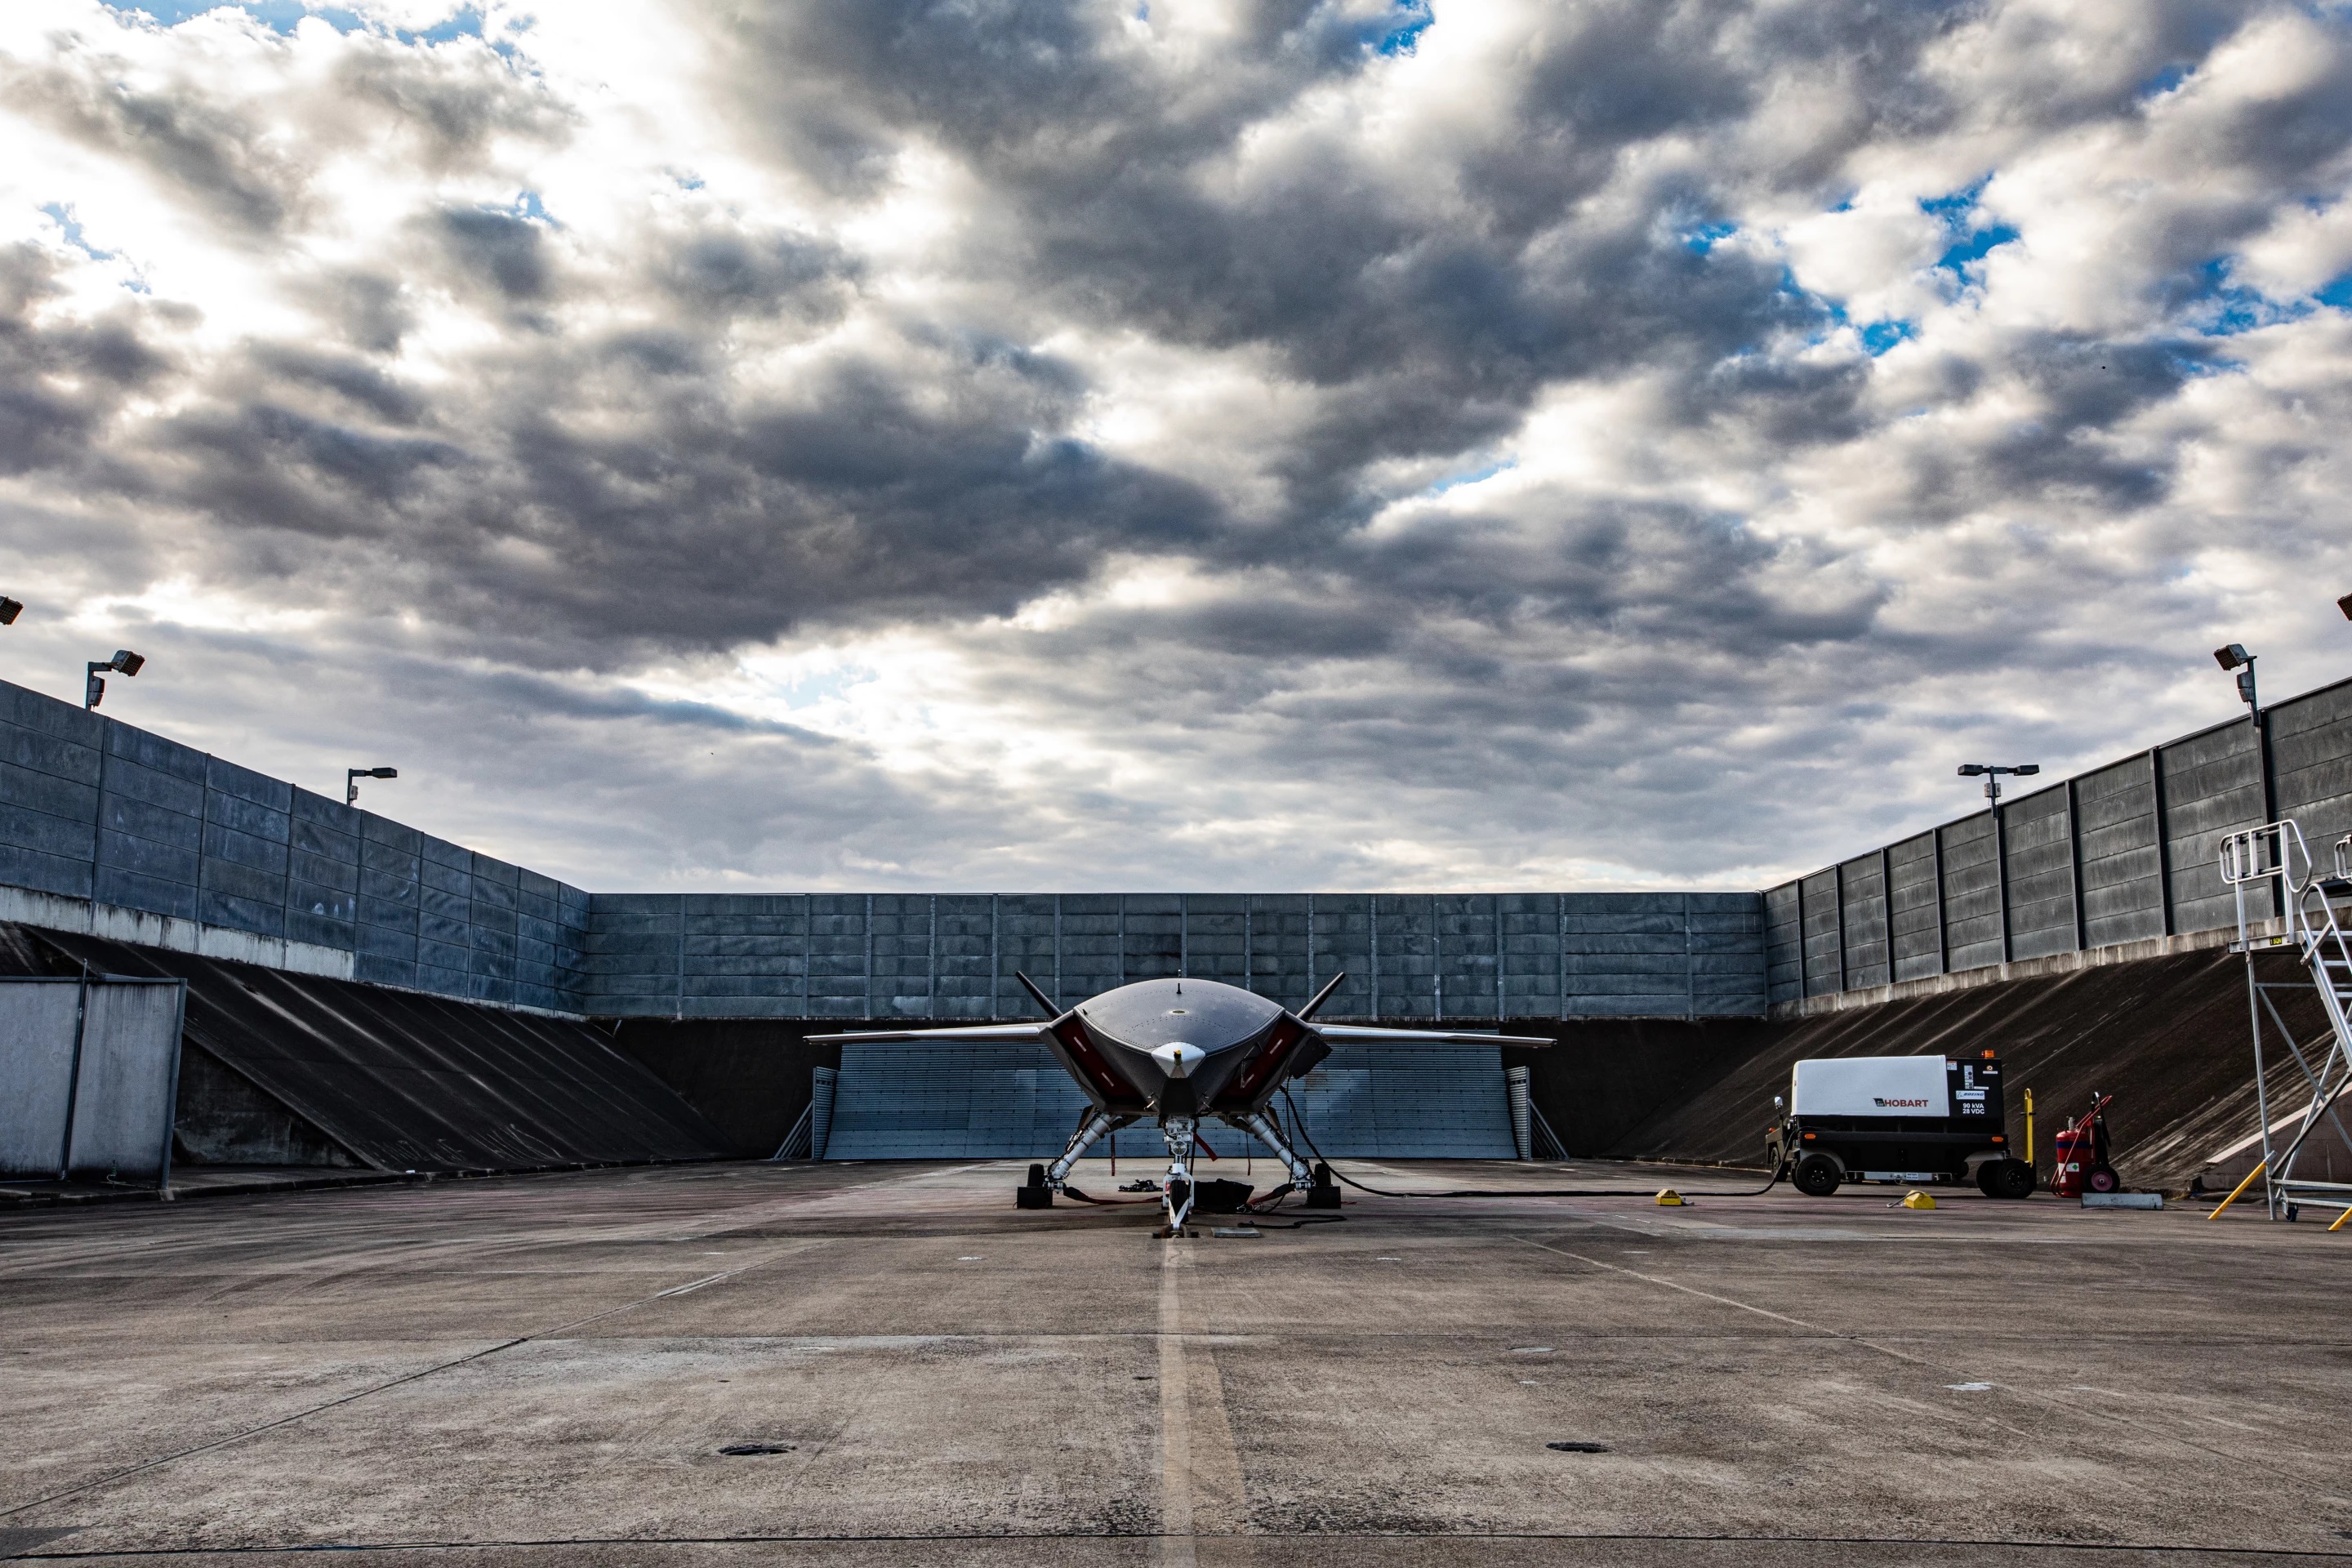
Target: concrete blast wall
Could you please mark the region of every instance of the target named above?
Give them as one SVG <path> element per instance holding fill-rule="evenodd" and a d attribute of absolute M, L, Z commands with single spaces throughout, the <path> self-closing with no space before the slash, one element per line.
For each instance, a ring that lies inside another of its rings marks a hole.
<path fill-rule="evenodd" d="M 1297 894 L 595 895 L 582 1005 L 591 1014 L 626 1017 L 1030 1018 L 1036 1010 L 1014 977 L 1021 970 L 1065 1005 L 1134 980 L 1179 974 L 1227 981 L 1297 1007 L 1343 970 L 1348 977 L 1321 1016 L 1388 1020 L 1756 1016 L 1765 1008 L 1760 900 L 1750 893 Z"/>
<path fill-rule="evenodd" d="M 1013 974 L 1022 968 L 1072 1002 L 1127 980 L 1176 973 L 1232 979 L 1297 1005 L 1341 968 L 1351 975 L 1328 1016 L 1422 1018 L 1757 1015 L 1765 1008 L 1762 903 L 1756 893 L 1331 895 L 1041 894 L 595 895 L 94 713 L 0 681 L 0 920 L 229 961 L 578 1016 L 782 1018 L 1028 1017 L 1033 1010 Z"/>
<path fill-rule="evenodd" d="M 2283 817 L 2295 818 L 2323 866 L 2336 839 L 2352 829 L 2352 680 L 2273 705 L 2259 716 L 2202 731 L 2002 803 L 1998 820 L 1987 811 L 1912 836 L 1765 892 L 1769 1001 L 1780 1010 L 1801 1005 L 1807 999 L 2056 955 L 2234 927 L 2235 900 L 2217 872 L 2219 845 L 2228 834 Z"/>

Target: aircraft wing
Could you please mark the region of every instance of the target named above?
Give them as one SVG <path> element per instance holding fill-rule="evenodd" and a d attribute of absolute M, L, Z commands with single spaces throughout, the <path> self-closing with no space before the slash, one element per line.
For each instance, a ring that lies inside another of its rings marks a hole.
<path fill-rule="evenodd" d="M 812 1043 L 865 1043 L 915 1042 L 998 1044 L 1046 1043 L 1050 1037 L 1051 1024 L 1041 1022 L 991 1025 L 951 1026 L 906 1030 L 866 1031 L 808 1036 L 804 1037 Z"/>
<path fill-rule="evenodd" d="M 1546 1047 L 1558 1044 L 1553 1038 L 1504 1035 L 1489 1032 L 1459 1032 L 1340 1025 L 1310 1024 L 1308 1027 L 1334 1045 L 1418 1042 L 1456 1044 L 1492 1044 L 1519 1047 Z"/>

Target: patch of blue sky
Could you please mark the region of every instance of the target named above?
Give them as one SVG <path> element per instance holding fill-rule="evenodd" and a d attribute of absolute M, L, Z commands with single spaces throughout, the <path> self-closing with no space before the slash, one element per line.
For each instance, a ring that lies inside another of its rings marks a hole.
<path fill-rule="evenodd" d="M 141 15 L 168 27 L 222 8 L 240 11 L 283 35 L 290 35 L 304 19 L 315 16 L 343 33 L 372 30 L 368 21 L 351 8 L 307 0 L 102 0 L 110 8 L 121 13 Z M 484 20 L 479 7 L 467 6 L 428 27 L 420 30 L 389 29 L 390 35 L 407 45 L 441 43 L 463 37 L 481 37 Z"/>
<path fill-rule="evenodd" d="M 216 10 L 226 9 L 241 11 L 282 35 L 290 35 L 306 17 L 316 16 L 344 33 L 365 29 L 366 24 L 357 14 L 341 7 L 304 4 L 302 0 L 104 0 L 110 8 L 119 12 L 142 15 L 168 27 Z"/>
<path fill-rule="evenodd" d="M 564 226 L 550 215 L 543 206 L 540 194 L 534 190 L 526 189 L 520 192 L 513 202 L 505 207 L 489 207 L 486 209 L 520 219 L 541 222 L 561 230 Z"/>
<path fill-rule="evenodd" d="M 86 239 L 83 227 L 70 205 L 52 202 L 41 205 L 38 209 L 58 224 L 67 245 L 80 251 L 91 260 L 113 260 L 118 253 L 100 250 Z"/>
<path fill-rule="evenodd" d="M 2169 63 L 2139 84 L 2136 96 L 2144 100 L 2161 96 L 2177 89 L 2192 74 L 2193 66 L 2185 62 Z"/>
<path fill-rule="evenodd" d="M 1939 218 L 1956 227 L 1977 207 L 1982 193 L 1992 176 L 1989 173 L 1971 184 L 1937 197 L 1922 198 L 1918 204 L 1922 212 Z"/>
<path fill-rule="evenodd" d="M 1516 468 L 1517 465 L 1517 458 L 1505 458 L 1468 470 L 1445 477 L 1428 487 L 1424 493 L 1433 497 L 1465 486 L 1473 485 Z"/>
<path fill-rule="evenodd" d="M 2347 272 L 2321 286 L 2312 296 L 2318 304 L 2338 310 L 2352 310 L 2352 272 Z"/>
<path fill-rule="evenodd" d="M 2308 314 L 2312 305 L 2305 300 L 2282 301 L 2271 299 L 2259 290 L 2232 281 L 2231 258 L 2220 256 L 2208 261 L 2197 272 L 2198 284 L 2186 297 L 2188 320 L 2206 337 L 2231 337 Z"/>
<path fill-rule="evenodd" d="M 1859 329 L 1859 335 L 1865 351 L 1873 358 L 1880 357 L 1902 342 L 1912 340 L 1916 336 L 1916 323 L 1906 320 L 1889 319 L 1866 323 Z"/>
<path fill-rule="evenodd" d="M 1435 18 L 1426 0 L 1394 0 L 1390 16 L 1359 28 L 1359 35 L 1365 46 L 1381 55 L 1391 57 L 1412 53 L 1421 34 L 1434 24 Z"/>
<path fill-rule="evenodd" d="M 829 700 L 844 697 L 851 688 L 877 679 L 877 672 L 869 668 L 855 665 L 845 665 L 803 675 L 777 688 L 777 692 L 789 710 L 797 710 L 810 708 Z"/>
<path fill-rule="evenodd" d="M 2011 225 L 1995 224 L 1962 233 L 1933 264 L 1935 268 L 1960 276 L 1969 264 L 1982 260 L 1993 249 L 2021 238 L 2021 232 Z"/>
<path fill-rule="evenodd" d="M 1717 245 L 1738 233 L 1738 225 L 1729 222 L 1717 221 L 1700 225 L 1685 232 L 1683 241 L 1685 248 L 1697 255 L 1706 256 Z"/>
<path fill-rule="evenodd" d="M 41 205 L 38 209 L 58 224 L 63 239 L 68 246 L 78 250 L 93 261 L 104 262 L 120 259 L 119 252 L 100 249 L 89 240 L 72 205 L 59 203 L 48 203 Z M 151 292 L 149 286 L 132 263 L 130 275 L 120 279 L 120 286 L 134 293 L 146 294 Z"/>

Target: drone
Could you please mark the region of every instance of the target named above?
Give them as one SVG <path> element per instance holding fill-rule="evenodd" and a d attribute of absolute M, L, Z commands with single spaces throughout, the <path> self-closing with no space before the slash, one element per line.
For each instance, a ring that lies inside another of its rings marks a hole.
<path fill-rule="evenodd" d="M 1290 1145 L 1268 1109 L 1274 1095 L 1320 1063 L 1336 1046 L 1412 1042 L 1548 1047 L 1553 1039 L 1497 1034 L 1313 1023 L 1314 1016 L 1347 977 L 1342 972 L 1296 1012 L 1239 986 L 1193 978 L 1157 978 L 1120 985 L 1064 1010 L 1024 973 L 1015 975 L 1050 1021 L 844 1033 L 809 1037 L 829 1043 L 1039 1044 L 1048 1048 L 1087 1097 L 1091 1107 L 1056 1159 L 1033 1174 L 1020 1199 L 1022 1207 L 1046 1207 L 1087 1149 L 1108 1134 L 1148 1118 L 1157 1123 L 1170 1161 L 1160 1192 L 1168 1235 L 1181 1235 L 1197 1196 L 1191 1162 L 1202 1119 L 1213 1119 L 1256 1139 L 1280 1162 L 1289 1179 L 1274 1193 L 1337 1194 Z"/>

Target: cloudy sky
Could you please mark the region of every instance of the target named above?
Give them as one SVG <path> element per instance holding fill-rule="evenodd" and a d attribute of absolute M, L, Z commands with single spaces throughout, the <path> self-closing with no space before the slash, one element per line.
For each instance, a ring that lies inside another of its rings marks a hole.
<path fill-rule="evenodd" d="M 397 763 L 369 805 L 591 888 L 1056 889 L 1755 887 L 1969 808 L 1961 760 L 2092 763 L 2233 712 L 2210 647 L 2247 641 L 2274 697 L 2352 673 L 2352 13 L 2340 5 L 1431 0 L 1005 0 L 318 5 L 11 0 L 0 9 L 0 586 L 31 606 L 0 641 L 0 676 L 71 699 L 84 659 L 131 646 L 152 661 L 106 710 L 331 794 L 345 764 Z"/>

